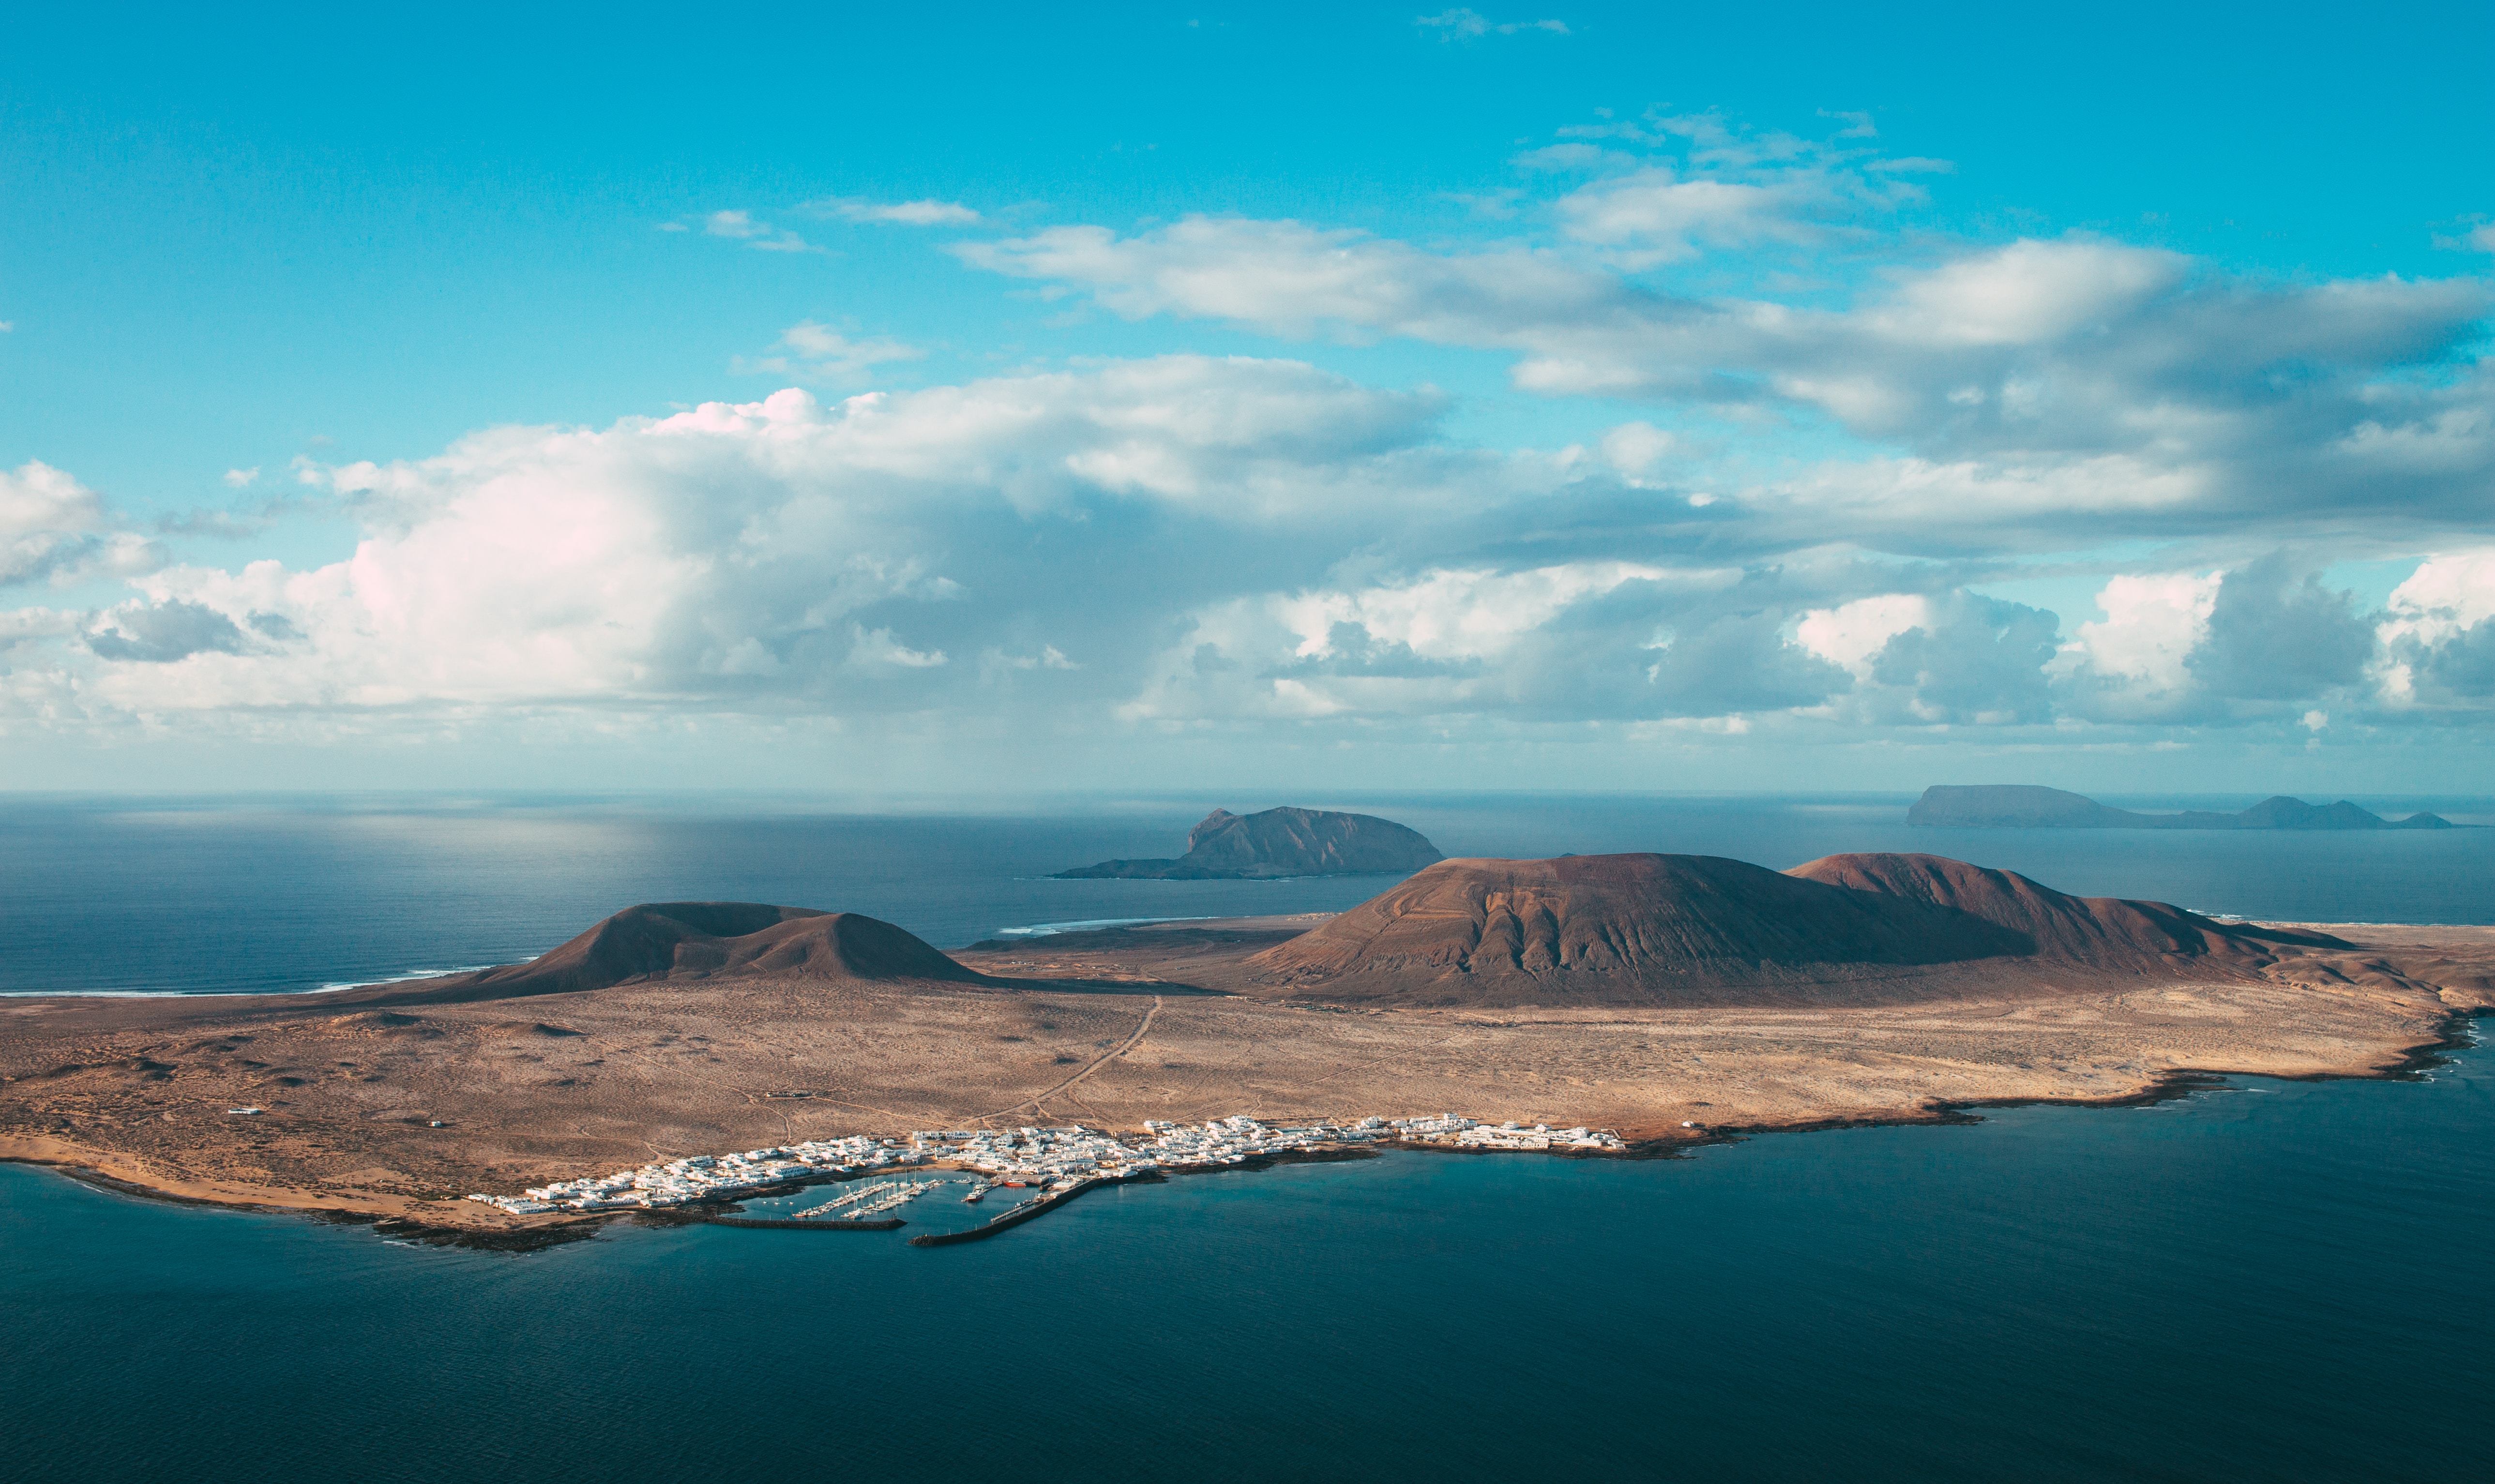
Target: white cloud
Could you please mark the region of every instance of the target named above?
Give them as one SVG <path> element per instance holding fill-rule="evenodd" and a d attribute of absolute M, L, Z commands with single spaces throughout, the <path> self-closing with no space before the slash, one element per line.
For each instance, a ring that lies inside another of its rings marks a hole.
<path fill-rule="evenodd" d="M 2155 295 L 2172 289 L 2184 279 L 2186 260 L 2174 254 L 2081 240 L 2055 242 L 2023 240 L 1993 252 L 1958 258 L 1932 270 L 1904 278 L 1888 302 L 1857 317 L 1868 332 L 1896 344 L 1918 348 L 2025 346 L 2057 340 L 2134 313 Z"/>
<path fill-rule="evenodd" d="M 106 520 L 101 500 L 68 473 L 34 460 L 14 470 L 0 470 L 0 539 L 64 532 L 82 532 L 100 529 Z"/>
<path fill-rule="evenodd" d="M 714 211 L 703 219 L 703 230 L 707 235 L 738 241 L 751 248 L 765 251 L 798 253 L 820 252 L 824 250 L 807 242 L 796 233 L 755 219 L 747 209 Z"/>
<path fill-rule="evenodd" d="M 851 627 L 852 645 L 848 657 L 849 666 L 866 669 L 884 667 L 907 670 L 936 668 L 949 663 L 946 654 L 941 650 L 923 651 L 909 649 L 898 641 L 887 626 L 869 631 L 854 623 Z"/>
<path fill-rule="evenodd" d="M 231 488 L 240 489 L 248 486 L 256 481 L 262 471 L 260 467 L 255 466 L 247 469 L 230 469 L 223 474 L 223 483 Z"/>
<path fill-rule="evenodd" d="M 1147 681 L 1120 714 L 1138 720 L 1432 715 L 1453 712 L 1498 712 L 1547 719 L 1592 714 L 1686 713 L 1679 700 L 1660 700 L 1652 678 L 1656 612 L 1703 602 L 1740 582 L 1740 571 L 1591 560 L 1512 570 L 1437 568 L 1401 581 L 1251 594 L 1201 606 L 1188 615 L 1175 642 L 1154 658 Z M 1629 596 L 1617 613 L 1602 611 Z"/>
<path fill-rule="evenodd" d="M 833 197 L 803 203 L 797 210 L 852 222 L 919 227 L 973 226 L 984 221 L 980 213 L 961 203 L 926 198 L 897 202 L 879 202 L 862 198 Z"/>
<path fill-rule="evenodd" d="M 63 638 L 77 633 L 80 627 L 83 616 L 75 612 L 35 607 L 0 610 L 0 655 L 30 640 Z"/>
<path fill-rule="evenodd" d="M 1681 179 L 1669 167 L 1648 167 L 1633 173 L 1587 185 L 1556 203 L 1566 233 L 1577 241 L 1620 250 L 1618 260 L 1628 267 L 1641 268 L 1696 257 L 1704 247 L 1736 247 L 1763 240 L 1806 241 L 1816 231 L 1794 219 L 1794 194 L 1765 185 L 1711 179 Z"/>
<path fill-rule="evenodd" d="M 2423 562 L 2390 593 L 2387 604 L 2394 633 L 2439 638 L 2495 617 L 2495 548 L 2436 555 Z"/>
<path fill-rule="evenodd" d="M 1932 604 L 1925 594 L 1888 593 L 1859 599 L 1829 609 L 1808 610 L 1797 627 L 1796 640 L 1807 651 L 1862 678 L 1869 678 L 1873 662 L 1893 638 L 1911 629 L 1932 625 Z"/>
<path fill-rule="evenodd" d="M 1424 506 L 1443 517 L 1462 469 L 1415 446 L 1436 416 L 1436 399 L 1371 391 L 1295 363 L 1176 357 L 909 393 L 862 395 L 827 409 L 800 390 L 596 430 L 505 427 L 475 436 L 428 461 L 312 467 L 323 488 L 354 497 L 369 529 L 351 559 L 323 566 L 172 567 L 139 580 L 141 597 L 96 616 L 83 648 L 102 667 L 82 683 L 90 705 L 132 712 L 572 706 L 858 711 L 925 706 L 956 652 L 1018 651 L 1009 635 L 1032 624 L 1066 636 L 1040 649 L 1034 664 L 1097 687 L 1127 681 L 1076 670 L 1068 651 L 1135 651 L 1133 602 L 1171 604 L 1293 559 L 1315 531 L 1329 545 L 1388 530 Z M 10 509 L 94 511 L 93 499 L 54 470 L 13 476 Z M 1086 552 L 1134 596 L 1112 602 L 1032 553 Z M 1195 532 L 1173 560 L 1171 523 Z"/>
<path fill-rule="evenodd" d="M 1284 336 L 1387 337 L 1513 350 L 1515 384 L 1547 395 L 1648 396 L 1752 417 L 1772 409 L 1823 411 L 1853 437 L 1889 445 L 1889 469 L 1953 471 L 1949 478 L 2026 491 L 2018 521 L 1970 506 L 1995 526 L 2071 527 L 2078 512 L 2122 508 L 2183 526 L 2260 513 L 2336 512 L 2380 531 L 2387 518 L 2446 530 L 2480 521 L 2484 478 L 2495 471 L 2495 374 L 2461 359 L 2495 298 L 2483 283 L 2387 279 L 2279 285 L 2241 282 L 2170 254 L 2082 239 L 2028 240 L 1960 253 L 1929 267 L 1900 272 L 1846 309 L 1802 308 L 1763 300 L 1694 300 L 1652 291 L 1561 255 L 1520 247 L 1453 254 L 1305 223 L 1195 217 L 1125 237 L 1097 227 L 1068 227 L 953 250 L 975 266 L 1082 291 L 1124 317 L 1212 318 Z M 1744 159 L 1773 155 L 1772 142 L 1731 136 L 1694 151 Z M 2083 495 L 2075 506 L 2054 505 L 2052 491 Z"/>
<path fill-rule="evenodd" d="M 1633 477 L 1647 473 L 1676 445 L 1674 436 L 1644 421 L 1632 421 L 1608 430 L 1600 444 L 1605 459 L 1621 474 Z"/>
<path fill-rule="evenodd" d="M 1443 40 L 1470 40 L 1493 34 L 1511 35 L 1534 31 L 1565 36 L 1572 33 L 1564 21 L 1554 18 L 1507 22 L 1494 21 L 1469 9 L 1458 8 L 1432 15 L 1416 16 L 1413 24 L 1425 30 L 1436 30 Z"/>
<path fill-rule="evenodd" d="M 2191 681 L 2186 660 L 2206 636 L 2225 573 L 2182 573 L 2112 577 L 2096 599 L 2106 619 L 2079 625 L 2073 651 L 2095 676 L 2119 682 L 2141 696 L 2154 697 L 2182 691 Z"/>
<path fill-rule="evenodd" d="M 163 560 L 161 550 L 141 536 L 116 530 L 100 498 L 66 471 L 31 460 L 14 470 L 0 470 L 0 587 L 45 578 L 63 586 L 96 574 L 127 575 L 147 570 Z"/>
<path fill-rule="evenodd" d="M 864 379 L 876 366 L 925 358 L 925 349 L 886 338 L 854 340 L 815 321 L 804 321 L 785 331 L 771 353 L 758 357 L 737 359 L 734 369 L 741 373 L 782 376 L 812 383 L 847 383 Z"/>

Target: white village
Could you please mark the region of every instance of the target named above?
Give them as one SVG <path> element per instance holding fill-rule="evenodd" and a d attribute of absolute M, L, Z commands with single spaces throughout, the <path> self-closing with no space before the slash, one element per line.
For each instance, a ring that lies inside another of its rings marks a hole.
<path fill-rule="evenodd" d="M 996 1189 L 1032 1193 L 994 1227 L 1097 1184 L 1352 1152 L 1373 1146 L 1585 1154 L 1623 1154 L 1626 1147 L 1614 1131 L 1506 1123 L 1491 1125 L 1447 1112 L 1432 1116 L 1280 1124 L 1239 1115 L 1196 1126 L 1149 1120 L 1139 1135 L 1123 1136 L 1079 1125 L 914 1132 L 904 1137 L 860 1136 L 680 1159 L 600 1176 L 555 1182 L 512 1196 L 473 1195 L 468 1197 L 518 1216 L 671 1209 L 720 1203 L 755 1193 L 902 1171 L 960 1170 L 970 1177 L 906 1179 L 867 1183 L 775 1225 L 895 1226 L 884 1214 L 950 1184 L 970 1187 L 962 1201 L 975 1205 Z"/>

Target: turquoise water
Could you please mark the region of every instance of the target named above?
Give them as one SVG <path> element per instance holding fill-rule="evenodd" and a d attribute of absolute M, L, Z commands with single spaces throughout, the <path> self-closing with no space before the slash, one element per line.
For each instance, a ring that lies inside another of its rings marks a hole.
<path fill-rule="evenodd" d="M 2484 1248 L 2495 1207 L 2495 1074 L 2474 1049 L 2422 1081 L 2241 1084 L 2145 1109 L 1999 1109 L 1979 1125 L 1775 1136 L 1654 1163 L 1406 1154 L 1103 1191 L 986 1244 L 922 1251 L 891 1235 L 619 1227 L 594 1241 L 522 1257 L 396 1246 L 356 1228 L 143 1203 L 26 1167 L 0 1166 L 0 1432 L 12 1479 L 654 1480 L 831 1474 L 881 1480 L 1235 1479 L 2455 1480 L 2489 1472 L 2481 1412 L 2495 1376 Z"/>

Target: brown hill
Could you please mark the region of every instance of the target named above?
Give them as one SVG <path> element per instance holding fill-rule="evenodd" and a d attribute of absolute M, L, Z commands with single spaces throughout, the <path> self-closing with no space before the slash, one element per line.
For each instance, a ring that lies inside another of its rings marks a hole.
<path fill-rule="evenodd" d="M 1833 855 L 1793 868 L 1791 876 L 1964 912 L 2011 931 L 2027 942 L 2022 954 L 2127 974 L 2172 969 L 2178 960 L 2204 958 L 2242 966 L 2268 960 L 2272 944 L 2344 948 L 2350 946 L 2321 934 L 2299 934 L 2249 924 L 2222 924 L 2163 902 L 2067 895 L 2016 873 L 1925 854 L 1879 853 Z"/>
<path fill-rule="evenodd" d="M 1719 857 L 1616 855 L 1535 861 L 1445 861 L 1318 928 L 1246 960 L 1257 992 L 1419 1005 L 1861 1004 L 2031 991 L 2105 976 L 2238 977 L 2271 958 L 2268 943 L 2309 941 L 2268 930 L 2229 926 L 2161 903 L 2069 897 L 2018 876 L 1929 856 L 1835 856 L 1784 874 Z"/>
<path fill-rule="evenodd" d="M 681 902 L 638 905 L 617 913 L 534 960 L 400 988 L 364 991 L 364 996 L 399 1003 L 453 1003 L 597 989 L 625 983 L 766 977 L 846 981 L 936 981 L 977 984 L 984 980 L 903 928 L 864 915 L 735 902 Z"/>
<path fill-rule="evenodd" d="M 1971 915 L 1896 896 L 1848 890 L 1723 858 L 1637 854 L 1525 861 L 1468 859 L 1442 862 L 1322 926 L 1248 960 L 1263 987 L 1334 999 L 1432 1004 L 1668 1004 L 1824 998 L 1816 987 L 1849 980 L 1892 979 L 1915 969 L 2018 954 L 2024 946 L 2014 932 Z"/>

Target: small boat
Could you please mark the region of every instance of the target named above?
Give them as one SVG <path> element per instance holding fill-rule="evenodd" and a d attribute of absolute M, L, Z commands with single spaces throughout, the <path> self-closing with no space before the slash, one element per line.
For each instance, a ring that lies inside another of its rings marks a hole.
<path fill-rule="evenodd" d="M 976 1203 L 982 1200 L 987 1190 L 985 1185 L 974 1187 L 969 1194 L 962 1197 L 963 1203 Z"/>

